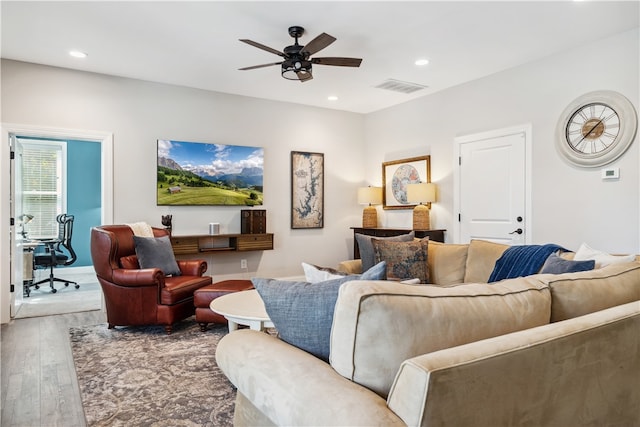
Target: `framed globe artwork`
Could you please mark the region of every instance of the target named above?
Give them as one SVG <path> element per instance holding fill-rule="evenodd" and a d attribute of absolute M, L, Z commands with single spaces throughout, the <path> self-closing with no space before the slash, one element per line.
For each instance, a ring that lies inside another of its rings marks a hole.
<path fill-rule="evenodd" d="M 430 156 L 417 157 L 386 162 L 382 163 L 383 199 L 383 209 L 411 209 L 417 205 L 409 203 L 407 199 L 407 184 L 426 183 L 430 182 Z"/>

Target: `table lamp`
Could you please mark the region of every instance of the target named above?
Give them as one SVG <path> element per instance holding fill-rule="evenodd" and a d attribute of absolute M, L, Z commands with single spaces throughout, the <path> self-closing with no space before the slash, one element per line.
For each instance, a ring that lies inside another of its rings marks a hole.
<path fill-rule="evenodd" d="M 416 184 L 407 184 L 407 199 L 409 203 L 418 203 L 413 210 L 413 230 L 430 230 L 430 206 L 422 203 L 430 203 L 436 201 L 436 185 L 432 183 L 418 183 Z"/>
<path fill-rule="evenodd" d="M 22 228 L 21 234 L 23 238 L 26 238 L 27 234 L 26 232 L 25 225 L 31 222 L 34 218 L 34 216 L 30 214 L 23 214 L 18 217 L 21 222 Z"/>
<path fill-rule="evenodd" d="M 363 211 L 363 215 L 362 228 L 377 228 L 377 209 L 372 205 L 378 205 L 382 203 L 382 187 L 375 187 L 369 186 L 367 187 L 358 188 L 358 203 L 366 206 Z"/>

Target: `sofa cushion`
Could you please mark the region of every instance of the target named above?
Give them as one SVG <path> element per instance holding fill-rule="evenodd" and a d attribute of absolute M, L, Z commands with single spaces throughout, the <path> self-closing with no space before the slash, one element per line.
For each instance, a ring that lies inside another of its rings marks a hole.
<path fill-rule="evenodd" d="M 427 259 L 429 274 L 429 283 L 444 286 L 463 283 L 464 279 L 469 244 L 455 244 L 443 243 L 430 240 L 428 247 L 428 255 Z"/>
<path fill-rule="evenodd" d="M 379 263 L 361 275 L 350 275 L 335 279 L 316 283 L 285 281 L 275 279 L 253 278 L 252 282 L 264 302 L 266 311 L 278 332 L 280 338 L 288 343 L 304 350 L 325 361 L 329 359 L 330 336 L 335 304 L 339 289 L 343 283 L 361 279 L 366 280 L 383 280 L 386 275 L 386 263 Z"/>
<path fill-rule="evenodd" d="M 567 273 L 559 275 L 537 275 L 549 285 L 552 297 L 551 312 L 551 321 L 555 322 L 572 318 L 618 305 L 640 300 L 640 262 L 635 262 L 613 264 L 596 270 L 573 273 Z"/>
<path fill-rule="evenodd" d="M 337 279 L 343 277 L 347 275 L 346 273 L 342 273 L 337 270 L 331 268 L 325 267 L 321 267 L 303 262 L 302 264 L 303 270 L 305 274 L 305 279 L 307 282 L 314 283 L 333 279 Z"/>
<path fill-rule="evenodd" d="M 410 279 L 418 279 L 423 284 L 428 282 L 429 275 L 427 262 L 428 250 L 428 238 L 407 242 L 399 242 L 384 240 L 372 239 L 376 263 L 385 261 L 387 266 L 387 279 L 390 280 L 400 281 Z"/>
<path fill-rule="evenodd" d="M 171 244 L 170 240 L 168 236 L 163 236 L 157 238 L 134 236 L 135 250 L 141 269 L 154 268 L 159 268 L 166 275 L 170 275 L 179 276 L 181 272 L 176 261 Z"/>
<path fill-rule="evenodd" d="M 400 236 L 382 237 L 378 237 L 356 233 L 355 237 L 362 261 L 362 271 L 364 272 L 376 264 L 375 257 L 371 240 L 374 238 L 381 240 L 398 241 L 413 241 L 415 234 L 412 230 L 411 232 Z"/>
<path fill-rule="evenodd" d="M 604 267 L 610 264 L 631 262 L 635 260 L 635 255 L 612 255 L 603 251 L 594 249 L 585 243 L 583 243 L 575 254 L 574 260 L 594 260 L 596 264 L 596 268 Z"/>
<path fill-rule="evenodd" d="M 438 350 L 549 323 L 551 307 L 551 300 L 548 285 L 534 276 L 506 280 L 493 284 L 466 284 L 448 287 L 427 286 L 410 286 L 388 281 L 370 281 L 350 282 L 341 287 L 336 304 L 331 339 L 331 352 L 330 363 L 341 375 L 385 397 L 402 362 L 408 358 Z"/>
<path fill-rule="evenodd" d="M 595 267 L 595 261 L 593 260 L 578 261 L 572 260 L 567 260 L 554 253 L 549 256 L 540 270 L 540 274 L 558 274 L 593 270 Z"/>
<path fill-rule="evenodd" d="M 465 270 L 464 283 L 487 283 L 497 261 L 510 246 L 508 245 L 482 240 L 472 239 L 469 245 Z"/>

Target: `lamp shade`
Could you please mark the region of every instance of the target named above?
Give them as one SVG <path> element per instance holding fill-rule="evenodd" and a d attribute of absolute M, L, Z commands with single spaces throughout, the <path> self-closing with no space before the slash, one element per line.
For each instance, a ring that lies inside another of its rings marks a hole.
<path fill-rule="evenodd" d="M 432 183 L 420 183 L 416 184 L 407 184 L 407 199 L 409 203 L 428 203 L 436 201 L 436 185 Z"/>
<path fill-rule="evenodd" d="M 370 187 L 362 187 L 358 189 L 357 198 L 358 196 L 358 204 L 369 205 L 377 205 L 382 204 L 382 188 L 369 186 Z"/>

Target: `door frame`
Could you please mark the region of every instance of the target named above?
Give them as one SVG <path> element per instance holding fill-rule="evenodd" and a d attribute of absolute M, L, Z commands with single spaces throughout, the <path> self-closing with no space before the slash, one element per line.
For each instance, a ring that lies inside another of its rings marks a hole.
<path fill-rule="evenodd" d="M 101 224 L 109 224 L 113 223 L 113 134 L 108 132 L 28 125 L 2 123 L 2 143 L 0 149 L 0 157 L 2 164 L 0 176 L 0 217 L 7 222 L 0 227 L 0 323 L 8 323 L 11 319 L 13 305 L 10 287 L 13 273 L 10 269 L 12 264 L 11 259 L 15 245 L 14 239 L 16 226 L 10 226 L 9 219 L 13 214 L 10 199 L 12 192 L 10 171 L 12 167 L 10 163 L 10 139 L 11 135 L 30 137 L 83 140 L 99 142 L 101 146 L 101 201 L 102 205 L 101 214 Z"/>
<path fill-rule="evenodd" d="M 455 143 L 453 161 L 454 179 L 453 212 L 454 216 L 453 237 L 453 243 L 463 243 L 460 241 L 461 231 L 461 222 L 455 218 L 459 213 L 461 204 L 460 198 L 461 196 L 461 172 L 459 159 L 461 155 L 461 144 L 466 143 L 481 142 L 490 139 L 525 133 L 525 146 L 524 150 L 525 156 L 525 213 L 524 226 L 527 232 L 525 234 L 525 244 L 529 244 L 533 241 L 532 198 L 532 124 L 528 123 L 509 127 L 455 137 L 453 142 Z"/>

